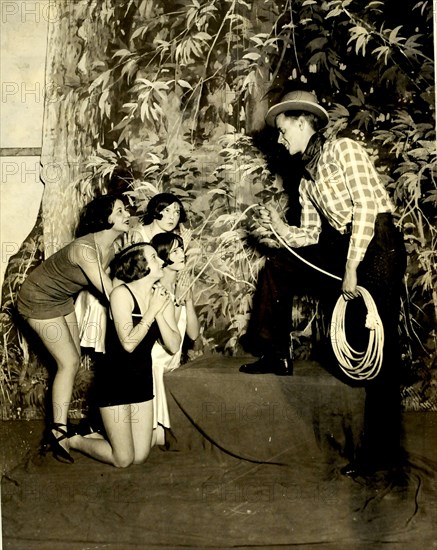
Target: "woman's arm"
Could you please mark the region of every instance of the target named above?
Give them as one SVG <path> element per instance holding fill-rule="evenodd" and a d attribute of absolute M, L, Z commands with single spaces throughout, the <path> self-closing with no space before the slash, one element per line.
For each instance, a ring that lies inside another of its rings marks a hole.
<path fill-rule="evenodd" d="M 173 355 L 180 349 L 181 343 L 181 336 L 176 324 L 175 311 L 175 307 L 172 301 L 170 299 L 168 303 L 156 316 L 156 320 L 160 330 L 162 343 L 167 352 Z"/>
<path fill-rule="evenodd" d="M 79 243 L 74 243 L 72 250 L 72 261 L 78 265 L 83 271 L 93 286 L 103 294 L 109 296 L 113 288 L 113 284 L 112 281 L 108 275 L 103 269 L 100 261 L 97 255 L 97 251 L 93 248 L 85 244 Z"/>
<path fill-rule="evenodd" d="M 132 353 L 147 334 L 153 322 L 158 316 L 159 311 L 170 302 L 169 296 L 161 292 L 157 289 L 153 289 L 153 293 L 147 310 L 143 315 L 141 320 L 137 325 L 133 325 L 132 313 L 134 306 L 132 297 L 128 290 L 123 286 L 117 286 L 112 292 L 110 296 L 110 306 L 117 334 L 121 344 L 126 351 Z"/>
<path fill-rule="evenodd" d="M 200 326 L 194 306 L 191 277 L 188 270 L 183 270 L 178 275 L 176 290 L 176 300 L 181 302 L 179 304 L 186 304 L 187 322 L 186 333 L 191 340 L 196 340 L 200 332 Z"/>
<path fill-rule="evenodd" d="M 185 302 L 186 307 L 187 317 L 187 325 L 186 332 L 189 338 L 194 341 L 198 338 L 200 331 L 200 324 L 195 310 L 193 298 L 191 288 L 187 295 L 186 304 Z"/>

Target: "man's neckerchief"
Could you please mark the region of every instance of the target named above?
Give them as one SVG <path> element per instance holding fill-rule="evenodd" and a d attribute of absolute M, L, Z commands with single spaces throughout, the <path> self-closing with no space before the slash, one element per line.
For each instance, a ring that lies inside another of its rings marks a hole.
<path fill-rule="evenodd" d="M 317 165 L 319 161 L 323 146 L 326 140 L 324 136 L 321 133 L 317 132 L 312 135 L 304 152 L 302 158 L 304 165 L 304 175 L 313 181 L 315 180 Z"/>

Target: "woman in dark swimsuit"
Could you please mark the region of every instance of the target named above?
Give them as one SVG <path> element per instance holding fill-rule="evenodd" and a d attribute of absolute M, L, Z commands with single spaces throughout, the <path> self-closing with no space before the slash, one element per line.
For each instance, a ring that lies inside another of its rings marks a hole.
<path fill-rule="evenodd" d="M 123 282 L 113 290 L 110 296 L 112 319 L 109 323 L 106 339 L 106 353 L 96 375 L 97 399 L 108 440 L 104 439 L 98 434 L 92 434 L 88 437 L 74 435 L 68 440 L 69 448 L 78 450 L 96 459 L 121 468 L 134 464 L 141 464 L 146 460 L 153 445 L 153 384 L 151 350 L 156 340 L 160 338 L 167 351 L 173 354 L 178 351 L 181 339 L 175 320 L 174 305 L 167 290 L 158 282 L 163 276 L 162 262 L 152 245 L 139 243 L 130 246 L 118 254 L 111 267 L 113 278 Z"/>

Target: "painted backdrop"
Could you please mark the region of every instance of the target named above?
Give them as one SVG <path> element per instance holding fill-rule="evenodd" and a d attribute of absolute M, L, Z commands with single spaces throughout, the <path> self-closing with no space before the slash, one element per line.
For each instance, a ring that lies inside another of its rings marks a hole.
<path fill-rule="evenodd" d="M 264 115 L 270 103 L 290 85 L 303 84 L 315 90 L 331 117 L 328 134 L 346 134 L 364 142 L 396 202 L 396 221 L 404 232 L 410 257 L 400 326 L 404 360 L 404 404 L 410 408 L 436 408 L 435 344 L 436 272 L 435 112 L 432 2 L 422 1 L 389 2 L 289 0 L 208 0 L 79 0 L 53 4 L 49 28 L 46 80 L 52 84 L 45 105 L 41 174 L 45 185 L 39 221 L 17 255 L 10 259 L 3 286 L 2 327 L 2 414 L 5 418 L 36 414 L 43 409 L 48 380 L 46 361 L 14 312 L 15 295 L 30 268 L 71 240 L 81 207 L 96 194 L 117 190 L 128 193 L 133 206 L 140 212 L 154 193 L 169 190 L 180 196 L 187 208 L 193 235 L 188 261 L 196 280 L 196 303 L 203 328 L 199 352 L 239 354 L 239 338 L 244 332 L 263 254 L 252 235 L 253 205 L 272 201 L 292 220 L 298 215 L 296 192 L 301 168 L 277 147 L 275 132 L 264 127 Z M 316 304 L 304 299 L 296 304 L 294 341 L 298 352 L 306 353 L 317 340 L 318 323 L 304 331 Z M 79 407 L 90 378 L 88 355 L 74 392 Z"/>

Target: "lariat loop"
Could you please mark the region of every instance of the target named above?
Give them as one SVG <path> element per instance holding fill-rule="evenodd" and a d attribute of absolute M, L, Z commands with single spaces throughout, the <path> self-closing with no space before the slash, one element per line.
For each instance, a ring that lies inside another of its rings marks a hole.
<path fill-rule="evenodd" d="M 379 373 L 382 366 L 384 342 L 384 328 L 375 303 L 371 295 L 365 288 L 357 286 L 358 293 L 364 300 L 367 310 L 365 325 L 369 330 L 369 340 L 367 350 L 359 352 L 353 349 L 346 340 L 345 322 L 347 301 L 341 295 L 334 308 L 330 326 L 330 336 L 332 347 L 340 367 L 347 376 L 355 380 L 369 380 L 375 378 Z M 271 230 L 281 244 L 291 253 L 303 262 L 321 273 L 341 281 L 341 278 L 312 264 L 295 252 L 275 230 L 271 224 Z"/>

